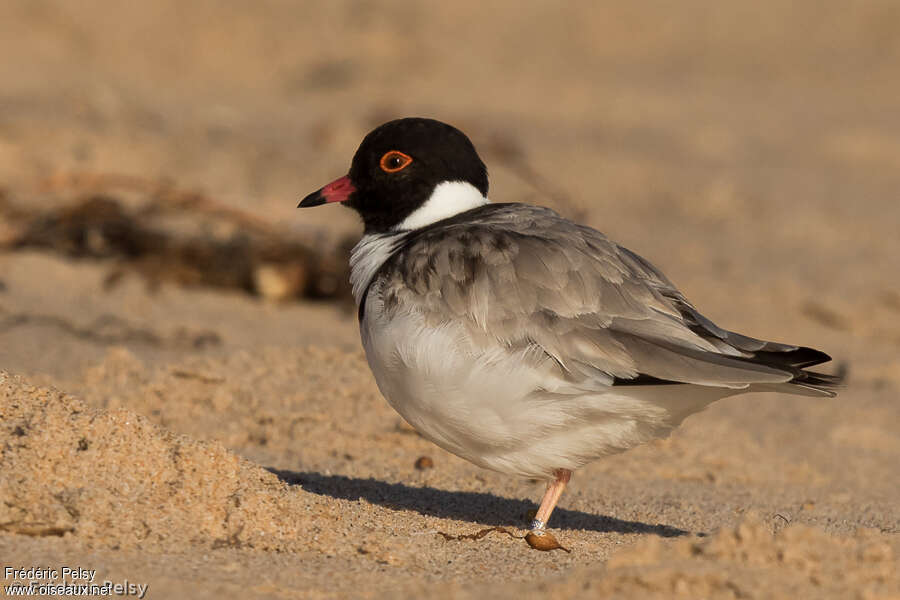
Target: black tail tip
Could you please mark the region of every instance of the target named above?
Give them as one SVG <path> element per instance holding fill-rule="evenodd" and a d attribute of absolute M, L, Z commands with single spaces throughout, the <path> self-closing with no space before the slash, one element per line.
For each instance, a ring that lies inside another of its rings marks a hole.
<path fill-rule="evenodd" d="M 800 347 L 786 355 L 790 357 L 791 365 L 798 368 L 806 368 L 831 361 L 831 356 L 824 352 L 808 347 Z"/>

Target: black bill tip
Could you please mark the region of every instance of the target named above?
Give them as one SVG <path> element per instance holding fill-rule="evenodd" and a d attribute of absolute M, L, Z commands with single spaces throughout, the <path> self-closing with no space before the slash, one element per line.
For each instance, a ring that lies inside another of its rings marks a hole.
<path fill-rule="evenodd" d="M 318 206 L 326 203 L 327 201 L 321 192 L 321 189 L 308 195 L 298 204 L 298 208 L 302 208 Z"/>

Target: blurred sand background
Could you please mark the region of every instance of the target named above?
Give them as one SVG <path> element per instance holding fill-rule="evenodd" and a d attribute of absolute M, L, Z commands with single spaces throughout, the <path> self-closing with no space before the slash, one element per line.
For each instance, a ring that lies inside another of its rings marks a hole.
<path fill-rule="evenodd" d="M 135 190 L 97 182 L 136 179 L 195 191 L 343 259 L 336 240 L 359 231 L 352 212 L 336 207 L 296 212 L 299 198 L 345 172 L 361 137 L 374 126 L 396 116 L 430 116 L 458 125 L 472 137 L 489 167 L 493 200 L 541 203 L 596 227 L 656 263 L 710 318 L 735 331 L 824 349 L 849 368 L 849 386 L 834 400 L 757 394 L 725 400 L 688 420 L 672 437 L 578 471 L 550 524 L 569 553 L 533 551 L 519 538 L 544 485 L 480 470 L 420 439 L 381 399 L 362 355 L 354 316 L 341 301 L 270 302 L 240 291 L 153 284 L 132 270 L 107 286 L 117 260 L 72 259 L 50 250 L 5 248 L 0 262 L 0 564 L 18 567 L 75 565 L 98 570 L 98 578 L 149 583 L 149 598 L 511 597 L 572 598 L 900 598 L 900 401 L 900 5 L 893 1 L 704 3 L 410 2 L 63 2 L 25 0 L 0 3 L 0 200 L 21 210 L 51 210 L 98 192 L 128 200 Z M 433 468 L 414 468 L 422 455 L 432 459 Z M 0 244 L 13 227 L 0 219 Z"/>

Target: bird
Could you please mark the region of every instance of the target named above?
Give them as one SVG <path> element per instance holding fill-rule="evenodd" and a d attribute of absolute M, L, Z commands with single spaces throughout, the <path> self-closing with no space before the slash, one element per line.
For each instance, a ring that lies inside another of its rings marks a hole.
<path fill-rule="evenodd" d="M 808 369 L 832 359 L 826 353 L 808 347 L 762 340 L 726 330 L 701 314 L 664 274 L 644 258 L 588 226 L 568 220 L 549 208 L 520 203 L 489 202 L 487 169 L 469 138 L 454 126 L 429 118 L 403 118 L 383 123 L 365 136 L 353 157 L 349 172 L 302 199 L 299 208 L 339 203 L 354 210 L 362 220 L 363 235 L 350 254 L 350 278 L 363 348 L 378 388 L 389 404 L 424 438 L 480 467 L 548 483 L 529 529 L 532 540 L 545 535 L 549 519 L 574 471 L 590 462 L 666 436 L 686 418 L 720 399 L 751 392 L 773 392 L 825 397 L 835 396 L 842 377 Z"/>

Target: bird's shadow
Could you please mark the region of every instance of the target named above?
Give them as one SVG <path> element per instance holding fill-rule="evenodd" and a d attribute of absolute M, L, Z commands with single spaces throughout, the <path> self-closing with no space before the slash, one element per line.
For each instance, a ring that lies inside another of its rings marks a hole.
<path fill-rule="evenodd" d="M 525 526 L 528 522 L 527 512 L 536 508 L 534 503 L 526 500 L 501 497 L 486 493 L 462 491 L 446 491 L 428 487 L 413 487 L 398 483 L 390 483 L 370 478 L 365 479 L 336 475 L 326 475 L 314 472 L 297 472 L 267 468 L 288 485 L 300 485 L 304 491 L 338 499 L 353 500 L 363 499 L 369 502 L 395 510 L 412 510 L 424 515 L 472 522 L 489 526 Z M 574 529 L 621 533 L 650 534 L 666 537 L 682 536 L 692 533 L 676 527 L 660 524 L 650 524 L 558 508 L 553 513 L 552 525 L 553 529 Z"/>

